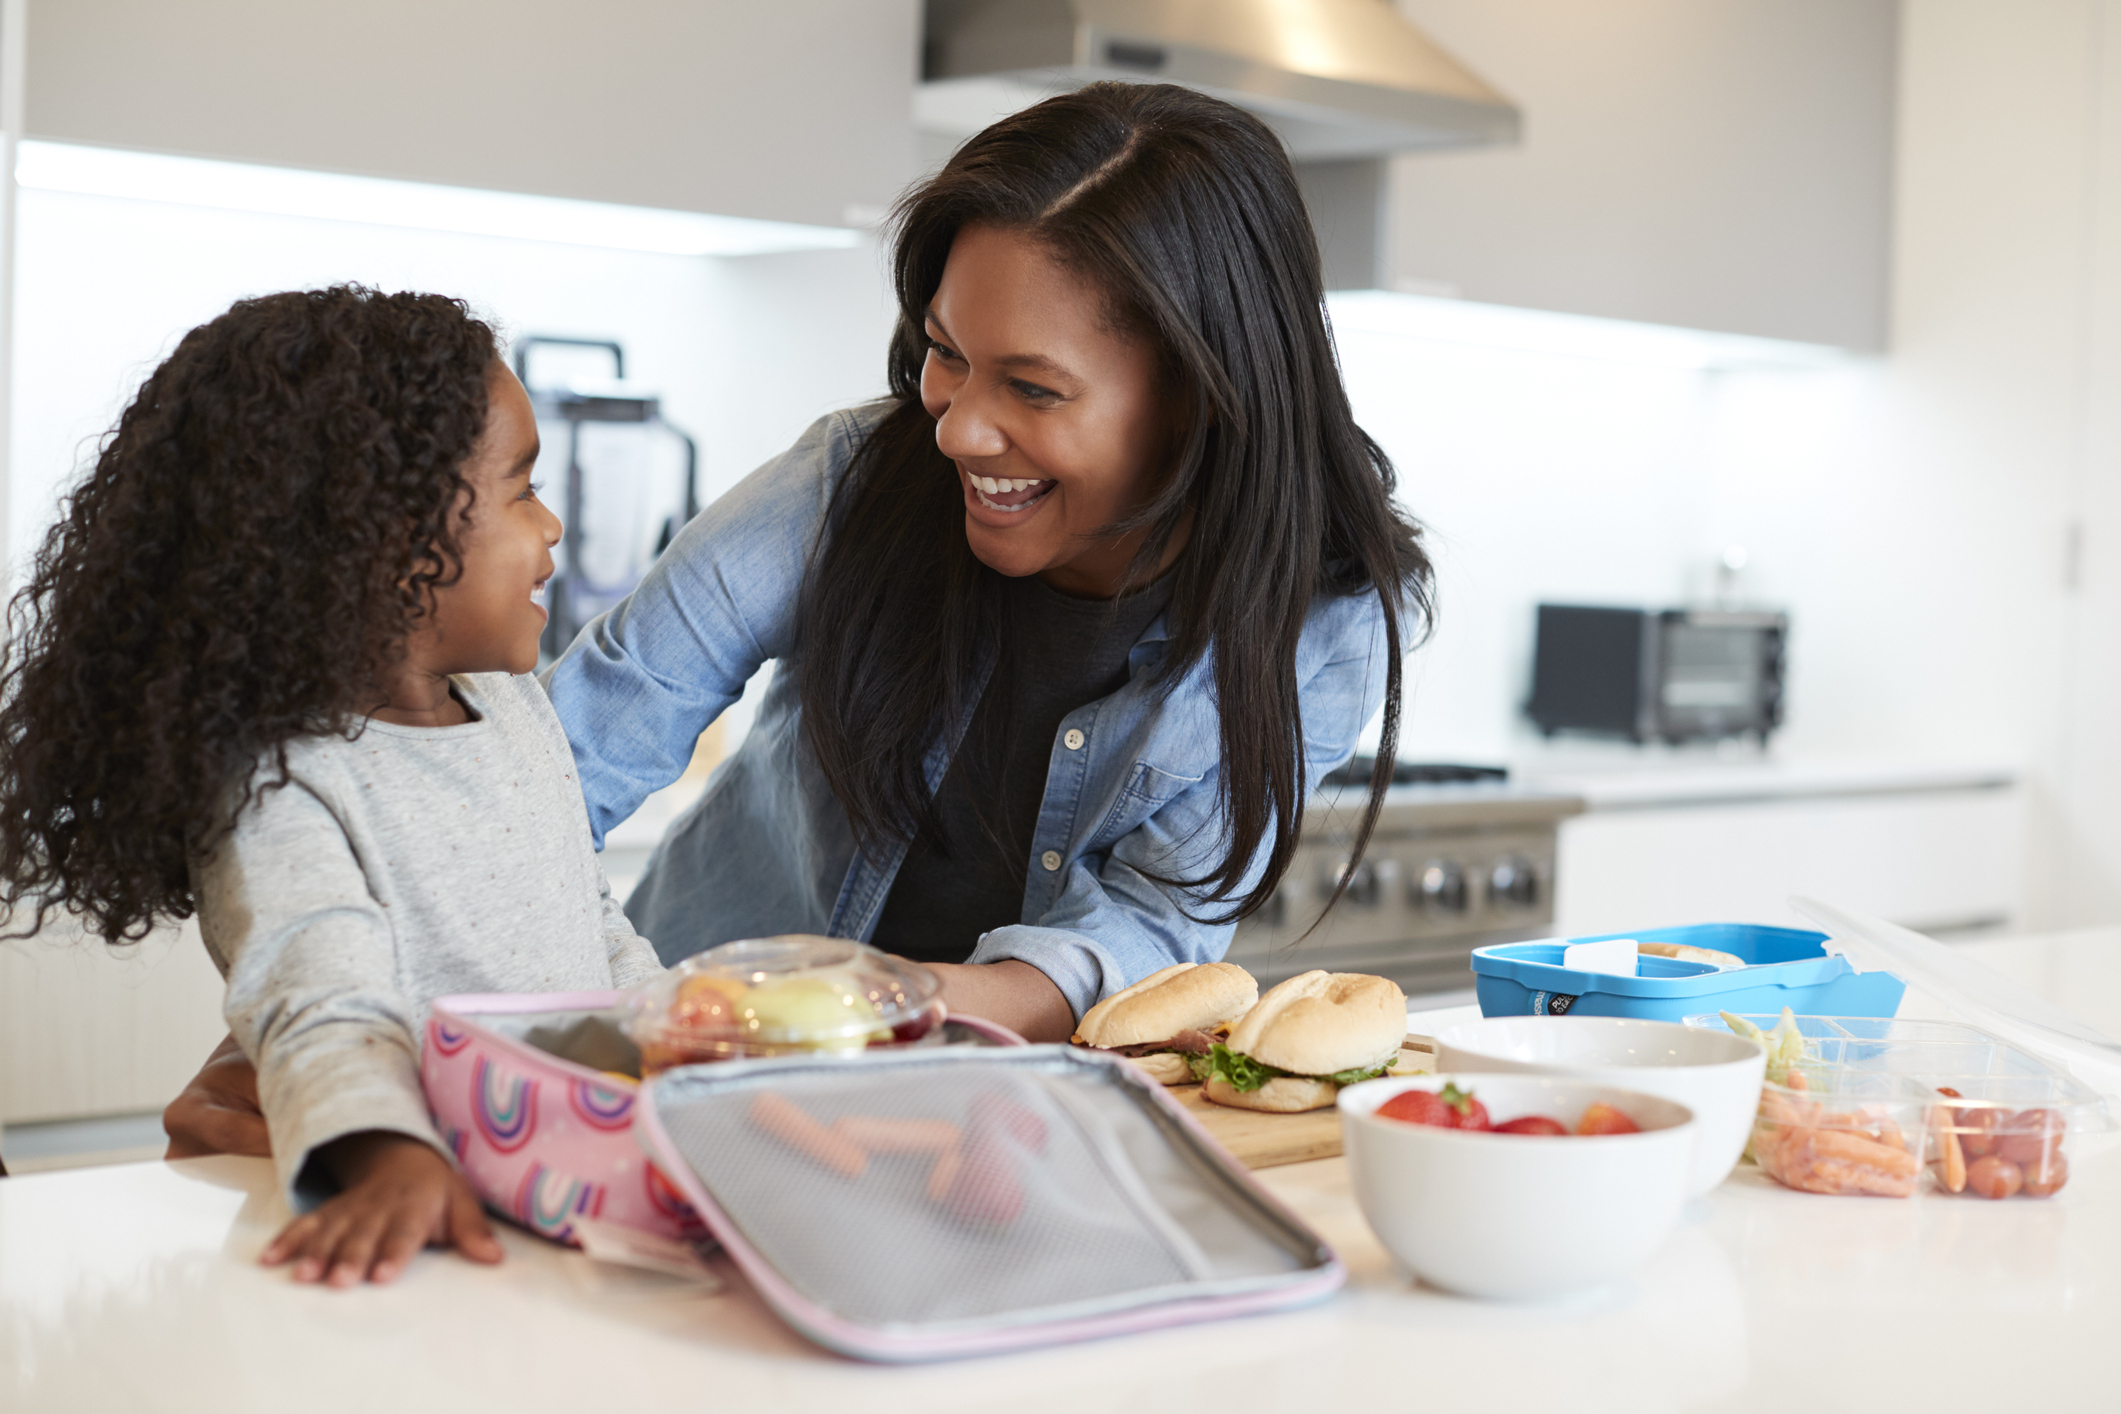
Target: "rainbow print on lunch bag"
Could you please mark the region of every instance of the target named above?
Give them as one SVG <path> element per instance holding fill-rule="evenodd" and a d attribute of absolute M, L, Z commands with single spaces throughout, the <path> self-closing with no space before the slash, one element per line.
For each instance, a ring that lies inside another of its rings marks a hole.
<path fill-rule="evenodd" d="M 585 1218 L 670 1238 L 697 1239 L 704 1231 L 692 1209 L 647 1159 L 632 1134 L 636 1089 L 624 1078 L 589 1069 L 533 1047 L 488 1023 L 501 1016 L 598 1012 L 616 1005 L 622 993 L 601 992 L 534 995 L 452 996 L 435 1002 L 425 1031 L 421 1070 L 429 1107 L 459 1166 L 489 1208 L 543 1237 L 579 1246 L 574 1225 Z"/>

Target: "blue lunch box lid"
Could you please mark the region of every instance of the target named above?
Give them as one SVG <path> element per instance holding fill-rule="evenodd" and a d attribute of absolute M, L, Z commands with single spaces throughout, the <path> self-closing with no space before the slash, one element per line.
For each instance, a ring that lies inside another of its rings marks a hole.
<path fill-rule="evenodd" d="M 1824 984 L 1853 972 L 1844 959 L 1824 953 L 1828 935 L 1817 931 L 1735 923 L 1711 923 L 1487 946 L 1472 952 L 1474 973 L 1510 978 L 1530 989 L 1580 995 L 1589 991 L 1650 998 L 1706 997 L 1763 986 L 1802 987 Z M 1646 955 L 1639 958 L 1639 976 L 1627 976 L 1571 970 L 1560 964 L 1568 944 L 1615 939 L 1673 943 L 1730 953 L 1747 963 L 1743 968 L 1721 968 L 1704 963 Z"/>

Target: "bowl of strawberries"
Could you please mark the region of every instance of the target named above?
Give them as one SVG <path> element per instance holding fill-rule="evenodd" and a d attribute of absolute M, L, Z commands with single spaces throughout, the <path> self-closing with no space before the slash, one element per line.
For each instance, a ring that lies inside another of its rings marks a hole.
<path fill-rule="evenodd" d="M 1345 1152 L 1358 1204 L 1382 1244 L 1409 1273 L 1434 1286 L 1466 1295 L 1505 1299 L 1553 1297 L 1596 1288 L 1624 1278 L 1650 1257 L 1675 1226 L 1688 1195 L 1694 1159 L 1695 1117 L 1688 1107 L 1653 1095 L 1548 1076 L 1484 1073 L 1383 1078 L 1346 1087 L 1338 1096 Z"/>

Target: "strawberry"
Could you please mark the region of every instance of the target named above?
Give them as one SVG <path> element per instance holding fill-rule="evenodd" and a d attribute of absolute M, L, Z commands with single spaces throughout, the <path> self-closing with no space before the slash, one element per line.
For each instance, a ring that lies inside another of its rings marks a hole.
<path fill-rule="evenodd" d="M 1486 1108 L 1468 1091 L 1462 1091 L 1448 1082 L 1442 1091 L 1408 1090 L 1389 1098 L 1375 1112 L 1379 1117 L 1448 1129 L 1488 1130 L 1491 1126 Z"/>
<path fill-rule="evenodd" d="M 1566 1136 L 1570 1132 L 1561 1123 L 1549 1117 L 1536 1115 L 1521 1117 L 1493 1126 L 1494 1132 L 1519 1135 Z"/>
<path fill-rule="evenodd" d="M 1600 1102 L 1594 1102 L 1586 1108 L 1574 1132 L 1581 1136 L 1639 1133 L 1639 1126 L 1628 1116 L 1613 1106 Z"/>
<path fill-rule="evenodd" d="M 1408 1123 L 1444 1128 L 1455 1128 L 1457 1116 L 1437 1093 L 1411 1088 L 1391 1097 L 1378 1107 L 1375 1113 L 1378 1117 Z"/>
<path fill-rule="evenodd" d="M 1440 1097 L 1457 1115 L 1456 1127 L 1460 1129 L 1487 1131 L 1493 1127 L 1486 1107 L 1472 1095 L 1472 1091 L 1460 1091 L 1454 1083 L 1447 1083 Z"/>

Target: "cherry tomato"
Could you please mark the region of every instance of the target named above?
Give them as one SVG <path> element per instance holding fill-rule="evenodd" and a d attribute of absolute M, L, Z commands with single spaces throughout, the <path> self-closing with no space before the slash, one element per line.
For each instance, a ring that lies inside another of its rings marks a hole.
<path fill-rule="evenodd" d="M 1593 1102 L 1583 1113 L 1576 1128 L 1576 1134 L 1582 1136 L 1639 1133 L 1639 1126 L 1628 1116 L 1613 1106 L 1600 1102 Z"/>
<path fill-rule="evenodd" d="M 2065 1154 L 2056 1151 L 2045 1155 L 2041 1162 L 2023 1167 L 2023 1192 L 2028 1196 L 2046 1198 L 2067 1184 L 2068 1164 Z"/>
<path fill-rule="evenodd" d="M 1994 1154 L 1998 1148 L 1994 1132 L 1999 1123 L 2007 1118 L 2007 1114 L 1993 1109 L 1980 1109 L 1970 1107 L 1957 1109 L 1954 1113 L 1963 1154 L 1970 1164 L 1976 1159 Z"/>
<path fill-rule="evenodd" d="M 890 1044 L 906 1044 L 920 1039 L 938 1026 L 943 1018 L 943 1008 L 939 1002 L 892 1027 Z"/>
<path fill-rule="evenodd" d="M 1548 1136 L 1566 1136 L 1570 1131 L 1558 1121 L 1546 1116 L 1524 1116 L 1492 1126 L 1495 1133 Z"/>
<path fill-rule="evenodd" d="M 2061 1119 L 2053 1110 L 2035 1108 L 2021 1111 L 1998 1125 L 1995 1152 L 2030 1172 L 2035 1165 L 2043 1164 L 2059 1152 L 2063 1129 Z"/>
<path fill-rule="evenodd" d="M 1967 1189 L 1984 1197 L 1995 1200 L 2007 1199 L 2017 1193 L 2023 1185 L 2023 1174 L 2019 1166 L 1997 1155 L 1989 1154 L 1969 1164 L 1967 1172 Z"/>

